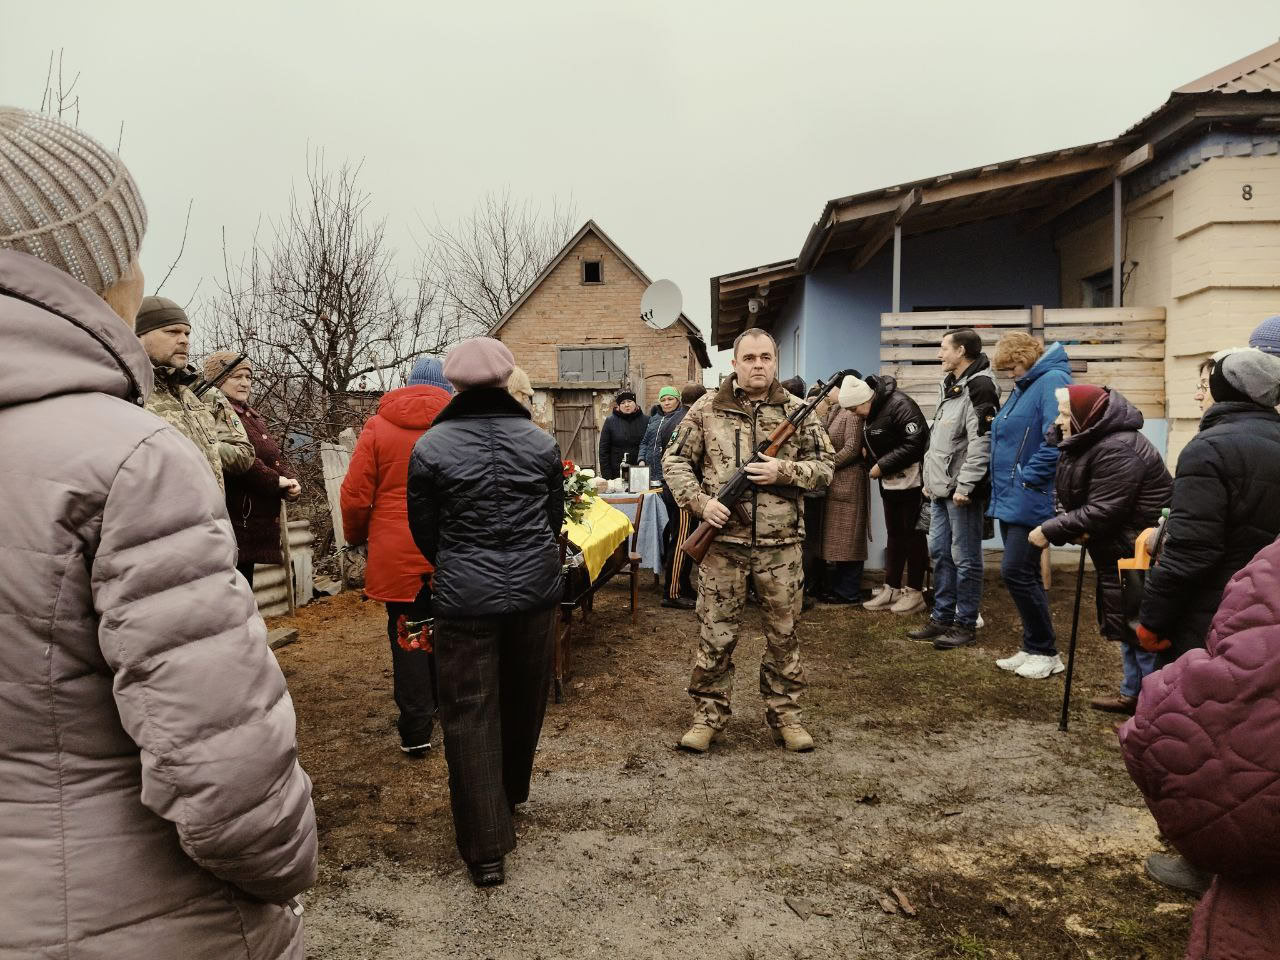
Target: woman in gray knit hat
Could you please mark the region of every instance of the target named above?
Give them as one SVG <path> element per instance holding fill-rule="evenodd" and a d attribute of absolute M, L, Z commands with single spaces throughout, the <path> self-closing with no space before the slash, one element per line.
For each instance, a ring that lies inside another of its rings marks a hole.
<path fill-rule="evenodd" d="M 188 440 L 142 407 L 152 387 L 152 366 L 131 327 L 144 290 L 137 259 L 147 217 L 136 187 L 119 158 L 73 127 L 39 114 L 0 107 L 0 429 L 8 451 L 0 487 L 7 518 L 0 528 L 0 665 L 0 809 L 0 956 L 304 957 L 299 907 L 289 905 L 315 878 L 316 836 L 309 781 L 297 763 L 293 708 L 247 584 L 234 573 L 236 546 L 224 504 L 207 466 Z"/>

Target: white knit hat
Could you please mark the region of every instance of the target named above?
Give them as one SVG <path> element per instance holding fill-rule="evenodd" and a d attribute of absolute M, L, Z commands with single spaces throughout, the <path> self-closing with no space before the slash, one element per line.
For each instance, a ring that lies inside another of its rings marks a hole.
<path fill-rule="evenodd" d="M 0 247 L 27 253 L 67 273 L 100 294 L 119 280 L 139 251 L 146 224 L 146 212 L 134 182 L 118 157 L 79 130 L 55 118 L 15 108 L 0 107 Z"/>
<path fill-rule="evenodd" d="M 852 408 L 871 400 L 874 396 L 874 391 L 864 380 L 847 374 L 841 384 L 838 396 L 839 405 L 844 408 Z"/>

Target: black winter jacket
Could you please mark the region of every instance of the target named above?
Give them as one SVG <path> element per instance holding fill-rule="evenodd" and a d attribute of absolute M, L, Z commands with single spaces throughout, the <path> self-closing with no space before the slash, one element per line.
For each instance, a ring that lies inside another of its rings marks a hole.
<path fill-rule="evenodd" d="M 1125 614 L 1123 588 L 1116 566 L 1118 559 L 1133 555 L 1136 537 L 1146 528 L 1155 526 L 1162 510 L 1170 504 L 1173 481 L 1158 450 L 1138 431 L 1144 423 L 1143 415 L 1121 393 L 1108 389 L 1109 400 L 1100 420 L 1087 429 L 1064 440 L 1057 425 L 1048 431 L 1047 442 L 1059 449 L 1055 483 L 1059 513 L 1042 524 L 1042 532 L 1054 544 L 1064 544 L 1088 534 L 1087 549 L 1098 573 L 1097 595 L 1099 627 L 1104 638 L 1137 642 Z"/>
<path fill-rule="evenodd" d="M 620 476 L 620 467 L 625 453 L 630 464 L 634 465 L 639 462 L 639 451 L 648 426 L 648 417 L 638 410 L 627 416 L 615 411 L 607 419 L 601 431 L 599 444 L 600 460 L 600 476 L 606 479 L 614 479 Z"/>
<path fill-rule="evenodd" d="M 1178 460 L 1170 516 L 1161 554 L 1147 578 L 1139 622 L 1155 634 L 1171 639 L 1174 647 L 1161 656 L 1170 662 L 1188 650 L 1204 647 L 1208 628 L 1230 578 L 1280 535 L 1280 413 L 1248 402 L 1223 402 L 1214 404 L 1203 416 L 1200 431 L 1184 448 Z"/>
<path fill-rule="evenodd" d="M 1064 440 L 1057 425 L 1048 432 L 1048 443 L 1059 448 L 1055 487 L 1060 513 L 1042 524 L 1042 532 L 1054 544 L 1066 544 L 1088 533 L 1090 545 L 1115 556 L 1131 556 L 1136 538 L 1144 528 L 1155 526 L 1163 508 L 1169 506 L 1174 484 L 1161 455 L 1139 431 L 1144 423 L 1143 414 L 1119 392 L 1105 388 L 1110 398 L 1100 420 L 1087 429 Z"/>
<path fill-rule="evenodd" d="M 563 466 L 557 442 L 531 422 L 529 412 L 503 389 L 483 388 L 457 393 L 415 445 L 410 461 L 407 494 L 409 525 L 418 548 L 436 568 L 433 602 L 437 617 L 463 619 L 546 609 L 560 600 L 561 580 L 558 540 L 564 517 Z"/>
<path fill-rule="evenodd" d="M 872 463 L 880 464 L 881 479 L 897 474 L 922 461 L 928 446 L 928 423 L 917 403 L 907 394 L 898 390 L 895 377 L 870 376 L 865 379 L 875 392 L 864 433 L 864 442 L 870 454 Z"/>

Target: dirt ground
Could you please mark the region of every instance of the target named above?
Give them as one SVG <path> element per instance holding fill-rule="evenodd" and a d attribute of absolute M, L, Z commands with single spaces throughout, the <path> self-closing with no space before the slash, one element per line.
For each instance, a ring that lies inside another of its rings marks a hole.
<path fill-rule="evenodd" d="M 313 604 L 294 617 L 301 641 L 277 651 L 296 704 L 302 762 L 313 779 L 321 837 L 320 883 L 306 898 L 309 956 L 329 960 L 424 958 L 796 958 L 1147 958 L 1181 958 L 1193 902 L 1144 878 L 1141 859 L 1160 846 L 1154 824 L 1123 769 L 1110 717 L 1087 709 L 1089 696 L 1111 691 L 1119 676 L 1119 650 L 1096 636 L 1087 596 L 1069 734 L 1056 729 L 1063 677 L 1029 682 L 998 670 L 991 661 L 1017 647 L 1014 611 L 999 583 L 988 581 L 979 647 L 944 654 L 903 638 L 904 619 L 845 607 L 817 607 L 800 626 L 807 677 L 806 723 L 820 745 L 812 754 L 791 755 L 771 745 L 755 681 L 763 640 L 754 610 L 739 650 L 735 714 L 727 736 L 704 758 L 673 749 L 690 716 L 686 685 L 697 628 L 693 613 L 663 609 L 646 590 L 637 626 L 630 623 L 621 579 L 602 590 L 589 626 L 575 622 L 576 647 L 565 703 L 549 707 L 530 800 L 518 817 L 519 848 L 507 860 L 507 884 L 482 892 L 471 885 L 454 847 L 442 749 L 414 762 L 397 751 L 384 610 L 352 593 Z M 1059 571 L 1052 602 L 1064 649 L 1070 625 L 1071 575 Z M 916 913 L 885 912 L 895 887 Z"/>

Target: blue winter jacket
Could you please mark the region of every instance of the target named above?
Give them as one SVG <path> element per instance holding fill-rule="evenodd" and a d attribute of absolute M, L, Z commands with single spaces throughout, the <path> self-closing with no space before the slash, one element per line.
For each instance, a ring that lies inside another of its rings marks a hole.
<path fill-rule="evenodd" d="M 1054 483 L 1059 450 L 1046 443 L 1046 434 L 1058 415 L 1058 404 L 1055 391 L 1071 383 L 1069 359 L 1061 343 L 1053 343 L 1028 372 L 1018 379 L 1007 401 L 993 421 L 991 431 L 991 471 L 992 493 L 988 513 L 991 517 L 1010 523 L 1034 527 L 1054 516 Z"/>

